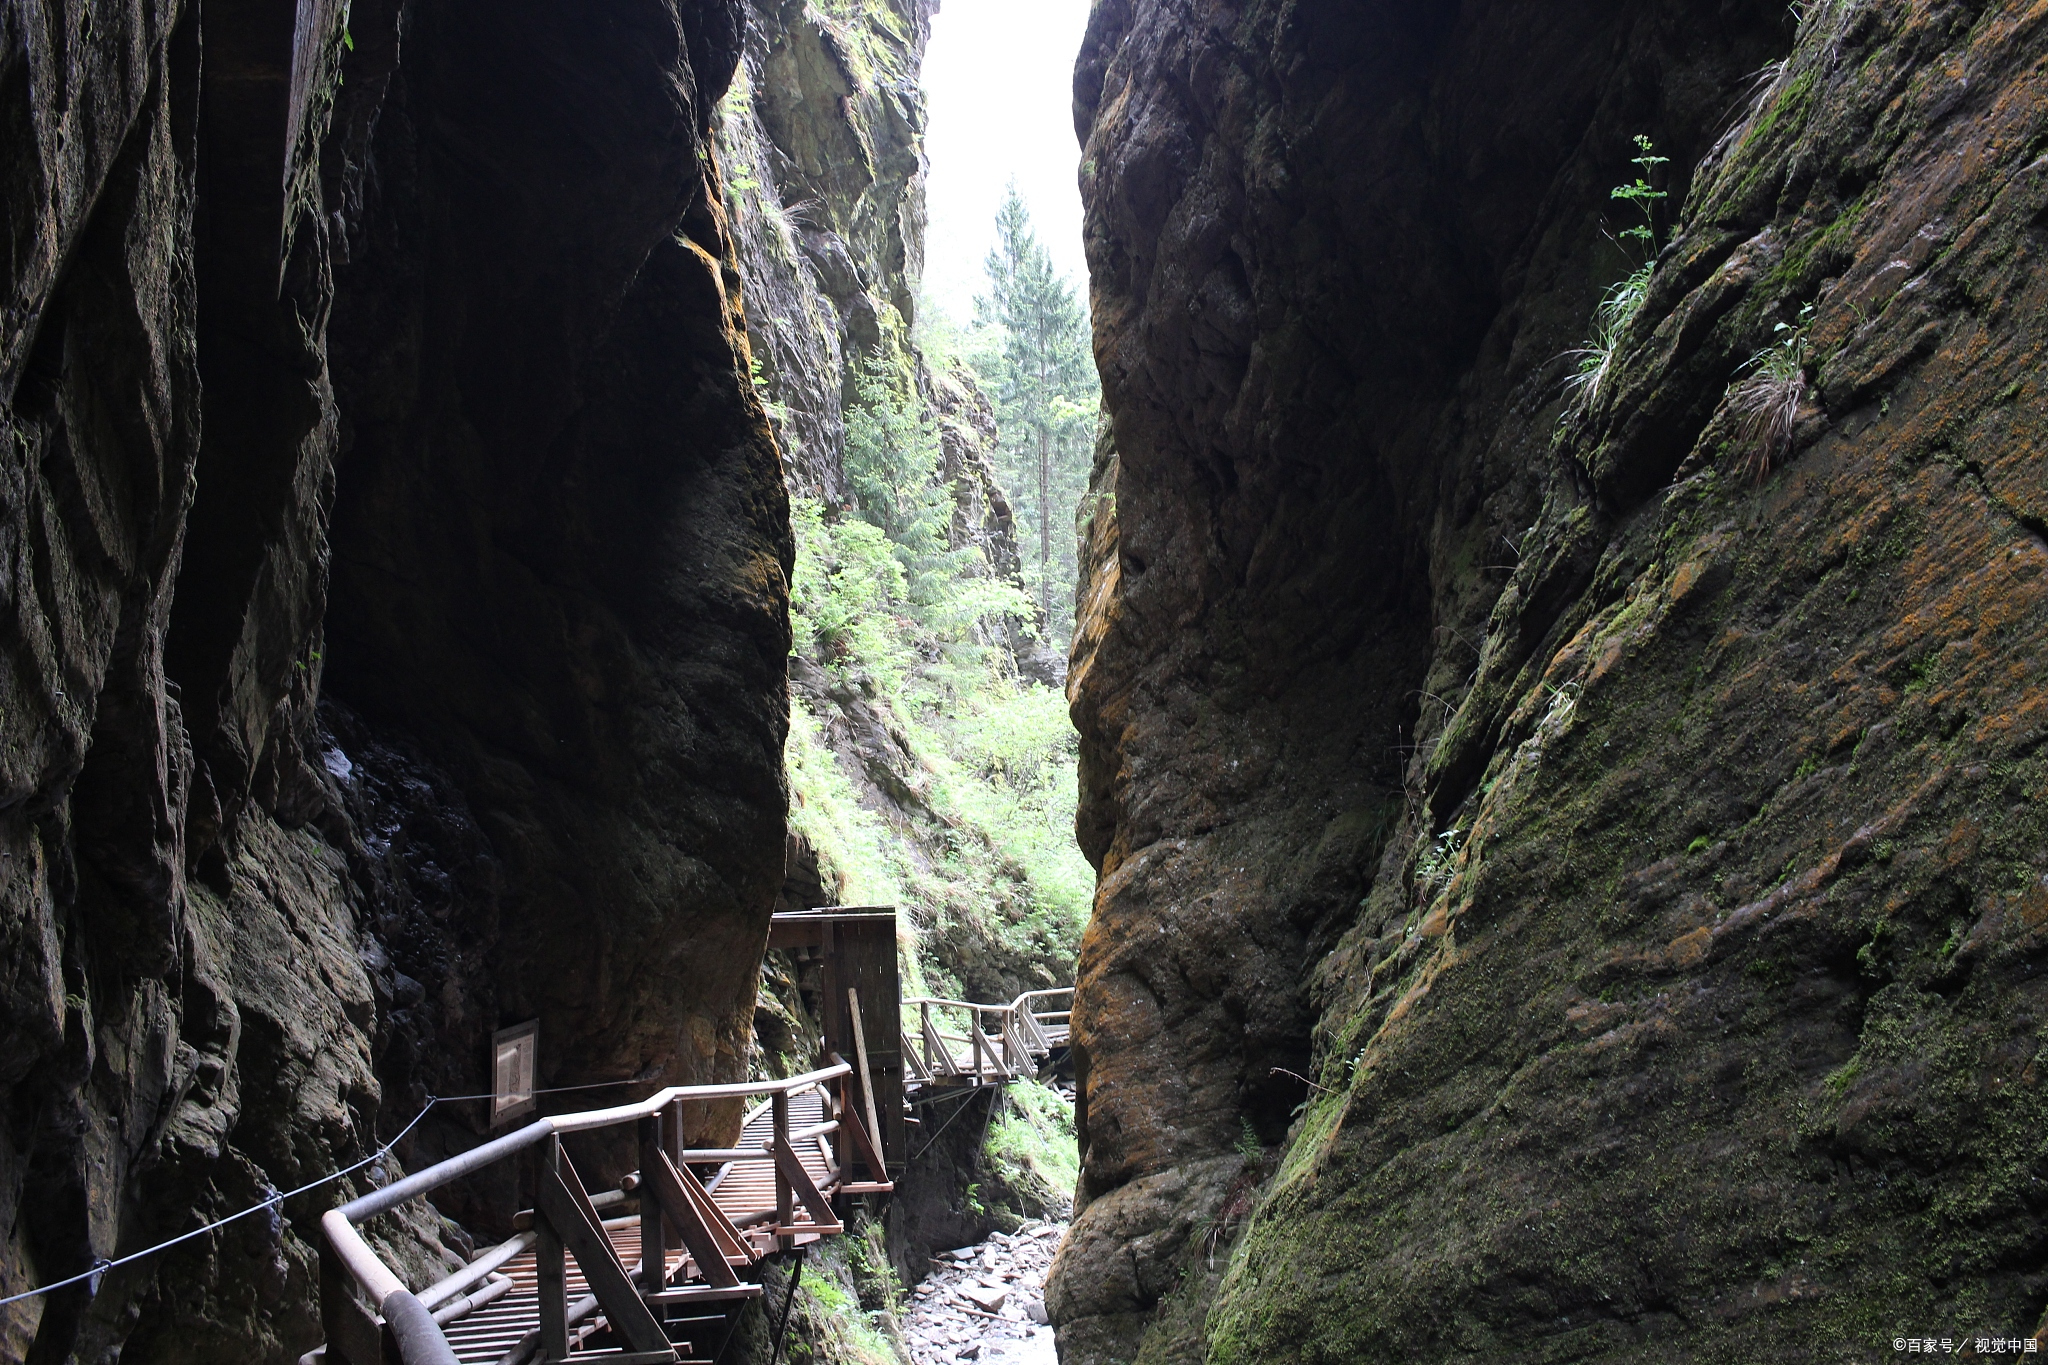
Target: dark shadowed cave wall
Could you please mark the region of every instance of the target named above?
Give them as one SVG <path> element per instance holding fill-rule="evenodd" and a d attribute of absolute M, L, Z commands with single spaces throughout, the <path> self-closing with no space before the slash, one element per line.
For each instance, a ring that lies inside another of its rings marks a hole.
<path fill-rule="evenodd" d="M 2041 673 L 2048 626 L 2042 319 L 2048 31 L 2039 7 L 1987 0 L 1399 5 L 1318 0 L 1099 0 L 1075 78 L 1097 347 L 1113 439 L 1101 462 L 1070 692 L 1083 740 L 1082 842 L 1102 872 L 1075 1011 L 1083 1085 L 1083 1205 L 1048 1296 L 1066 1362 L 1878 1359 L 1898 1336 L 2032 1336 L 2045 1306 L 2040 1050 L 2044 901 Z M 1603 290 L 1631 267 L 1614 242 L 1638 133 L 1665 155 L 1658 266 L 1596 402 L 1569 413 L 1565 386 Z M 1790 339 L 1800 363 L 1791 445 L 1759 484 L 1735 397 L 1751 356 Z"/>
<path fill-rule="evenodd" d="M 5 667 L 0 684 L 0 1295 L 66 1275 L 362 1158 L 436 1094 L 478 1091 L 491 1029 L 538 1015 L 545 1081 L 729 1079 L 743 1070 L 759 950 L 781 872 L 788 534 L 779 459 L 746 373 L 738 284 L 707 127 L 739 54 L 740 6 L 713 0 L 636 0 L 594 12 L 542 3 L 11 0 L 0 8 L 0 429 L 4 428 Z M 285 1361 L 316 1343 L 314 1225 L 345 1183 L 70 1292 L 4 1310 L 0 1358 Z M 476 1138 L 475 1114 L 439 1109 L 397 1155 L 414 1166 Z M 441 1230 L 420 1219 L 388 1233 L 395 1256 L 427 1255 Z"/>

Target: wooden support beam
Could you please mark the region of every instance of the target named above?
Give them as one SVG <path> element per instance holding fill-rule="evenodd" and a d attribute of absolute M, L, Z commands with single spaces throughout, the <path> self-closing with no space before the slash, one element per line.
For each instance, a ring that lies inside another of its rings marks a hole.
<path fill-rule="evenodd" d="M 568 1160 L 558 1149 L 555 1163 L 543 1164 L 535 1209 L 575 1259 L 612 1328 L 633 1352 L 652 1353 L 654 1359 L 674 1363 L 678 1358 L 660 1326 L 629 1279 Z"/>
<path fill-rule="evenodd" d="M 843 1229 L 829 1203 L 813 1182 L 787 1137 L 779 1133 L 774 1136 L 774 1158 L 781 1180 L 778 1185 L 784 1186 L 796 1195 L 810 1212 L 815 1225 L 813 1230 L 821 1234 L 837 1234 Z M 785 1227 L 793 1222 L 792 1216 L 778 1211 L 778 1224 Z"/>
<path fill-rule="evenodd" d="M 692 1200 L 704 1222 L 724 1249 L 723 1254 L 729 1262 L 752 1265 L 762 1258 L 751 1242 L 730 1220 L 705 1188 L 693 1177 L 678 1170 L 684 1193 Z"/>
<path fill-rule="evenodd" d="M 779 1157 L 780 1149 L 788 1145 L 789 1119 L 789 1098 L 786 1091 L 778 1091 L 771 1096 L 771 1150 L 778 1154 L 775 1162 L 776 1224 L 778 1229 L 791 1223 L 794 1215 L 793 1190 Z M 792 1249 L 786 1238 L 781 1238 L 783 1250 Z M 830 944 L 828 924 L 827 949 L 829 953 Z M 828 956 L 827 965 L 829 970 L 831 961 Z"/>
<path fill-rule="evenodd" d="M 869 1122 L 868 1133 L 878 1138 L 884 1130 L 880 1127 L 875 1093 L 874 1076 L 867 1049 L 857 988 L 848 988 L 848 996 L 861 1089 Z"/>
<path fill-rule="evenodd" d="M 929 1006 L 924 1006 L 922 1026 L 927 1056 L 932 1059 L 932 1066 L 938 1072 L 948 1076 L 961 1075 L 962 1069 L 947 1043 L 941 1035 L 929 1016 Z"/>
<path fill-rule="evenodd" d="M 977 1083 L 986 1078 L 1003 1079 L 1002 1069 L 987 1041 L 979 1023 L 979 1014 L 977 1010 L 969 1025 L 975 1076 Z M 984 1058 L 988 1069 L 984 1071 Z"/>
<path fill-rule="evenodd" d="M 850 1140 L 853 1152 L 848 1155 L 857 1154 L 863 1160 L 876 1181 L 883 1182 L 888 1181 L 888 1171 L 870 1136 L 849 1107 L 842 1117 L 842 1136 Z M 842 1174 L 849 1163 L 848 1158 L 842 1158 Z M 847 1189 L 843 1181 L 841 1189 Z"/>
<path fill-rule="evenodd" d="M 737 1283 L 732 1286 L 686 1286 L 669 1289 L 651 1297 L 649 1301 L 666 1305 L 685 1305 L 694 1303 L 742 1301 L 763 1296 L 762 1285 L 747 1283 Z"/>
<path fill-rule="evenodd" d="M 539 1323 L 537 1328 L 543 1361 L 555 1361 L 566 1357 L 569 1349 L 564 1246 L 556 1229 L 544 1216 L 536 1219 L 536 1269 Z M 547 1185 L 561 1159 L 559 1138 L 551 1135 L 538 1146 L 534 1163 L 536 1191 Z"/>
<path fill-rule="evenodd" d="M 664 1153 L 656 1151 L 652 1162 L 642 1166 L 642 1190 L 654 1196 L 643 1201 L 643 1220 L 650 1205 L 655 1209 L 657 1218 L 664 1213 L 675 1226 L 708 1286 L 731 1288 L 739 1283 L 727 1259 L 727 1249 L 707 1223 L 695 1201 L 690 1198 L 684 1182 L 694 1184 L 694 1178 L 679 1173 Z M 667 1287 L 658 1284 L 649 1294 L 656 1292 Z"/>
<path fill-rule="evenodd" d="M 932 1072 L 919 1055 L 919 1048 L 907 1031 L 899 1030 L 903 1055 L 914 1080 L 921 1081 L 928 1081 L 932 1079 Z"/>

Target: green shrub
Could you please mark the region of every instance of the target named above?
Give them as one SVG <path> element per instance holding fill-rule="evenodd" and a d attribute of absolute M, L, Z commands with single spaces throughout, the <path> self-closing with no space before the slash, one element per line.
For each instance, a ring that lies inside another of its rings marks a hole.
<path fill-rule="evenodd" d="M 1072 1107 L 1059 1093 L 1047 1087 L 1028 1082 L 1011 1086 L 1004 1092 L 1002 1108 L 991 1122 L 984 1149 L 993 1170 L 1012 1190 L 1054 1213 L 1069 1208 L 1081 1173 Z"/>
<path fill-rule="evenodd" d="M 1790 448 L 1799 407 L 1806 397 L 1806 334 L 1814 308 L 1810 302 L 1801 308 L 1798 325 L 1778 322 L 1773 329 L 1777 339 L 1746 362 L 1747 375 L 1730 387 L 1730 402 L 1738 420 L 1742 470 L 1760 484 Z"/>

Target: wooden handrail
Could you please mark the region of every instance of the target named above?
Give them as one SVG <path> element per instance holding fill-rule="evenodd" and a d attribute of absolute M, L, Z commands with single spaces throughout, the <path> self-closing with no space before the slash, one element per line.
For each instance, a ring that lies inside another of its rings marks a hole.
<path fill-rule="evenodd" d="M 424 1365 L 453 1359 L 437 1323 L 357 1231 L 357 1225 L 507 1157 L 556 1140 L 560 1134 L 589 1131 L 652 1118 L 676 1103 L 767 1095 L 777 1112 L 776 1138 L 786 1145 L 791 1138 L 786 1120 L 788 1096 L 850 1074 L 853 1067 L 842 1061 L 821 1069 L 780 1080 L 708 1085 L 667 1087 L 634 1104 L 546 1117 L 324 1213 L 321 1226 L 333 1255 L 396 1330 L 402 1325 L 402 1350 L 407 1365 Z M 838 1127 L 834 1124 L 798 1131 L 803 1136 L 819 1136 Z M 745 1156 L 733 1159 L 757 1159 L 753 1150 L 744 1148 Z M 761 1158 L 773 1159 L 774 1148 L 760 1151 Z"/>
<path fill-rule="evenodd" d="M 922 1059 L 912 1058 L 926 1083 L 943 1083 L 947 1077 L 970 1077 L 977 1086 L 987 1078 L 1005 1082 L 1033 1069 L 1036 1058 L 1051 1054 L 1056 1045 L 1047 1028 L 1071 1025 L 1071 1010 L 1036 1010 L 1033 1003 L 1073 995 L 1074 987 L 1052 987 L 1023 992 L 1007 1004 L 991 1004 L 940 997 L 911 997 L 901 1003 L 918 1008 L 921 1029 L 915 1040 L 905 1031 L 906 1048 L 922 1051 Z M 935 1008 L 972 1011 L 965 1034 L 948 1033 L 934 1026 L 930 1012 Z M 964 1061 L 953 1056 L 950 1044 L 967 1043 L 970 1053 Z"/>

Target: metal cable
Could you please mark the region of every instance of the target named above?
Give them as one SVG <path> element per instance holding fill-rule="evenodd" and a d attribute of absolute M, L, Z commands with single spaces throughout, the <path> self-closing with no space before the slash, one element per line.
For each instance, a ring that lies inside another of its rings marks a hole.
<path fill-rule="evenodd" d="M 107 1272 L 208 1233 L 255 1213 L 276 1208 L 286 1200 L 333 1182 L 356 1171 L 386 1158 L 439 1101 L 430 1095 L 425 1106 L 398 1135 L 359 1162 L 292 1190 L 273 1194 L 261 1203 L 143 1250 L 115 1259 L 97 1258 L 87 1271 L 41 1287 L 0 1299 L 0 1307 L 43 1295 L 85 1281 L 91 1281 L 90 1294 L 97 1295 L 101 1277 Z"/>

